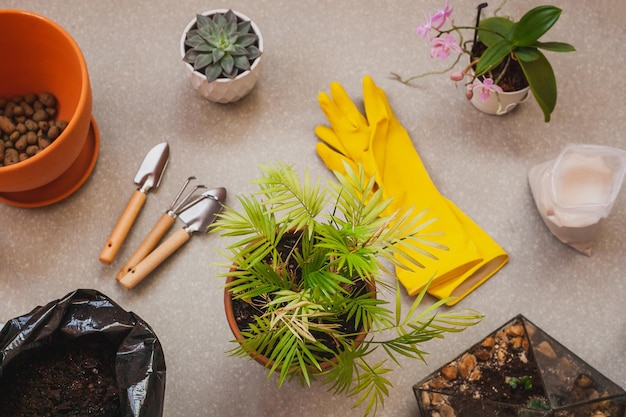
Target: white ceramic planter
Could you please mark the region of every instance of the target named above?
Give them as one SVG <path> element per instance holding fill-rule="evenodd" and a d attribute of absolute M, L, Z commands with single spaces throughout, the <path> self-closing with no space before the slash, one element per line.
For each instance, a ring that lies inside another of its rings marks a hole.
<path fill-rule="evenodd" d="M 192 86 L 200 94 L 209 101 L 220 103 L 229 103 L 239 100 L 249 94 L 259 79 L 264 50 L 263 37 L 257 25 L 248 16 L 236 11 L 232 11 L 238 18 L 249 21 L 254 31 L 258 36 L 258 47 L 262 54 L 252 63 L 251 69 L 240 74 L 234 79 L 221 78 L 209 83 L 204 74 L 194 70 L 192 65 L 183 61 L 184 65 Z M 181 59 L 185 54 L 185 46 L 184 44 L 187 32 L 192 29 L 196 22 L 195 16 L 187 25 L 182 34 L 180 41 L 180 49 Z M 228 9 L 213 9 L 200 14 L 207 16 L 217 13 L 226 13 Z"/>
<path fill-rule="evenodd" d="M 473 95 L 470 101 L 477 109 L 488 114 L 495 115 L 503 115 L 508 113 L 520 104 L 527 100 L 531 96 L 530 87 L 527 87 L 521 90 L 513 92 L 504 92 L 500 93 L 492 92 L 486 101 L 482 100 L 479 95 L 479 91 L 482 87 L 478 86 L 473 88 Z"/>

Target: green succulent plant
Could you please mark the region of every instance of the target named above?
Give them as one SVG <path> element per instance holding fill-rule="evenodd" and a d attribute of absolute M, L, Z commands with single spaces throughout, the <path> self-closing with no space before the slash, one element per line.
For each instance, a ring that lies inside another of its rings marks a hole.
<path fill-rule="evenodd" d="M 260 355 L 267 357 L 268 375 L 279 374 L 279 385 L 295 377 L 308 386 L 315 377 L 322 378 L 332 392 L 355 396 L 355 407 L 364 403 L 365 415 L 372 415 L 383 405 L 391 383 L 387 376 L 392 369 L 390 363 L 400 364 L 400 357 L 424 360 L 423 343 L 479 323 L 482 316 L 474 310 L 438 311 L 447 299 L 423 306 L 426 288 L 417 296 L 410 308 L 402 309 L 400 284 L 385 263 L 402 266 L 399 257 L 419 267 L 419 262 L 405 252 L 408 247 L 426 250 L 434 245 L 420 231 L 434 219 L 425 220 L 425 212 L 412 216 L 410 211 L 385 215 L 391 201 L 382 197 L 382 189 L 375 189 L 374 179 L 366 179 L 362 167 L 357 172 L 346 165 L 347 175 L 335 173 L 337 179 L 323 186 L 320 180 L 312 181 L 307 172 L 302 182 L 291 165 L 262 166 L 263 176 L 252 182 L 260 188 L 251 194 L 237 196 L 242 209 L 226 208 L 214 224 L 213 231 L 234 239 L 223 254 L 229 262 L 220 265 L 229 271 L 219 275 L 227 278 L 226 290 L 239 311 L 250 310 L 251 323 L 237 325 L 243 338 L 235 341 L 232 355 L 246 357 Z M 375 296 L 386 289 L 391 292 L 391 303 Z M 388 359 L 374 359 L 368 355 L 382 350 Z M 385 274 L 391 276 L 391 282 L 382 278 Z"/>
<path fill-rule="evenodd" d="M 258 45 L 258 36 L 252 28 L 251 22 L 239 19 L 231 9 L 224 13 L 217 13 L 210 15 L 196 15 L 196 26 L 187 33 L 185 41 L 186 52 L 183 60 L 193 66 L 194 70 L 204 73 L 208 82 L 221 78 L 234 78 L 239 74 L 250 69 L 253 61 L 261 55 L 261 51 Z"/>

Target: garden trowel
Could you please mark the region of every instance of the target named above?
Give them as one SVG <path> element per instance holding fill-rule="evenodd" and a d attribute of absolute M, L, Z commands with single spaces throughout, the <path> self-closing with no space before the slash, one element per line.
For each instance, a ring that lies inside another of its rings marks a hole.
<path fill-rule="evenodd" d="M 195 185 L 187 195 L 183 197 L 183 194 L 186 188 L 195 177 L 192 176 L 187 178 L 183 186 L 172 202 L 169 207 L 162 215 L 142 242 L 120 270 L 115 278 L 119 280 L 129 271 L 146 257 L 158 244 L 168 231 L 174 224 L 179 214 L 195 204 L 200 200 L 207 197 L 203 195 L 194 197 L 194 193 L 197 189 L 206 188 L 204 185 Z"/>
<path fill-rule="evenodd" d="M 221 187 L 206 191 L 202 195 L 206 197 L 201 199 L 178 215 L 178 217 L 186 226 L 173 234 L 155 249 L 139 263 L 128 271 L 124 276 L 119 279 L 119 283 L 125 288 L 130 290 L 137 285 L 149 274 L 186 242 L 190 239 L 191 235 L 195 232 L 208 232 L 210 226 L 216 218 L 217 214 L 221 212 L 226 198 L 226 189 Z"/>
<path fill-rule="evenodd" d="M 152 188 L 158 188 L 169 159 L 169 146 L 167 142 L 162 142 L 151 149 L 145 157 L 134 179 L 134 181 L 139 187 L 131 197 L 99 256 L 99 260 L 105 264 L 110 264 L 117 254 L 136 219 L 147 198 L 147 192 Z"/>

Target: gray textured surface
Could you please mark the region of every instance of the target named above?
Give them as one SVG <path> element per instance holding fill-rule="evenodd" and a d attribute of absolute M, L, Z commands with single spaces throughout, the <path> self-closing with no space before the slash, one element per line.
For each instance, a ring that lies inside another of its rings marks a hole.
<path fill-rule="evenodd" d="M 228 356 L 230 335 L 222 308 L 222 282 L 214 277 L 223 270 L 213 265 L 224 242 L 214 235 L 197 236 L 131 293 L 123 290 L 113 276 L 167 206 L 185 177 L 193 174 L 210 186 L 226 186 L 233 204 L 235 194 L 252 189 L 247 183 L 258 174 L 257 165 L 280 160 L 325 177 L 331 177 L 314 150 L 314 126 L 326 122 L 315 97 L 334 80 L 340 81 L 353 97 L 361 97 L 360 78 L 369 73 L 387 93 L 398 117 L 407 129 L 438 187 L 500 243 L 512 257 L 506 267 L 458 305 L 479 309 L 487 317 L 478 327 L 423 347 L 430 352 L 427 365 L 409 362 L 391 376 L 395 386 L 380 416 L 409 417 L 418 413 L 410 386 L 517 313 L 523 314 L 614 381 L 626 389 L 626 306 L 626 193 L 623 189 L 597 240 L 593 256 L 585 257 L 557 241 L 543 224 L 532 199 L 526 177 L 529 167 L 554 157 L 568 143 L 592 143 L 626 148 L 626 104 L 619 86 L 626 73 L 624 53 L 626 2 L 605 0 L 580 2 L 553 1 L 565 10 L 549 38 L 570 42 L 579 50 L 572 54 L 550 54 L 559 81 L 559 101 L 551 123 L 545 125 L 539 108 L 532 100 L 502 119 L 478 113 L 444 77 L 430 77 L 413 89 L 389 79 L 391 70 L 408 76 L 436 68 L 421 40 L 412 32 L 427 12 L 442 6 L 443 1 L 277 0 L 216 2 L 191 0 L 122 1 L 70 0 L 63 1 L 3 0 L 0 7 L 29 9 L 54 19 L 73 35 L 86 56 L 93 88 L 94 112 L 101 134 L 100 156 L 92 176 L 74 196 L 48 208 L 24 209 L 0 205 L 0 298 L 0 323 L 78 288 L 97 288 L 153 325 L 164 346 L 168 368 L 165 416 L 358 416 L 348 399 L 330 396 L 320 384 L 307 390 L 294 383 L 277 390 L 275 378 L 267 380 L 261 366 Z M 260 81 L 249 97 L 230 106 L 207 103 L 188 84 L 178 52 L 180 32 L 195 13 L 218 7 L 234 7 L 256 20 L 266 40 L 265 62 Z M 97 256 L 134 188 L 132 178 L 145 151 L 164 139 L 171 143 L 171 162 L 160 189 L 151 196 L 114 264 L 100 265 Z M 475 1 L 454 1 L 456 20 L 471 22 Z M 516 16 L 538 0 L 510 1 L 505 10 Z"/>

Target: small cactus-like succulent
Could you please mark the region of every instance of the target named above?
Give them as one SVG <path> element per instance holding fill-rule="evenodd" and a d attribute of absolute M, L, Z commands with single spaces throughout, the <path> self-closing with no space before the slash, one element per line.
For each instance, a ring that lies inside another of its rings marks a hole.
<path fill-rule="evenodd" d="M 250 69 L 252 62 L 262 54 L 258 47 L 258 36 L 251 27 L 251 23 L 238 18 L 231 9 L 224 13 L 217 13 L 208 16 L 202 15 L 196 15 L 196 27 L 188 32 L 185 39 L 186 52 L 183 60 L 193 66 L 194 70 L 205 74 L 208 82 L 214 81 L 218 78 L 234 78 L 240 73 Z"/>

